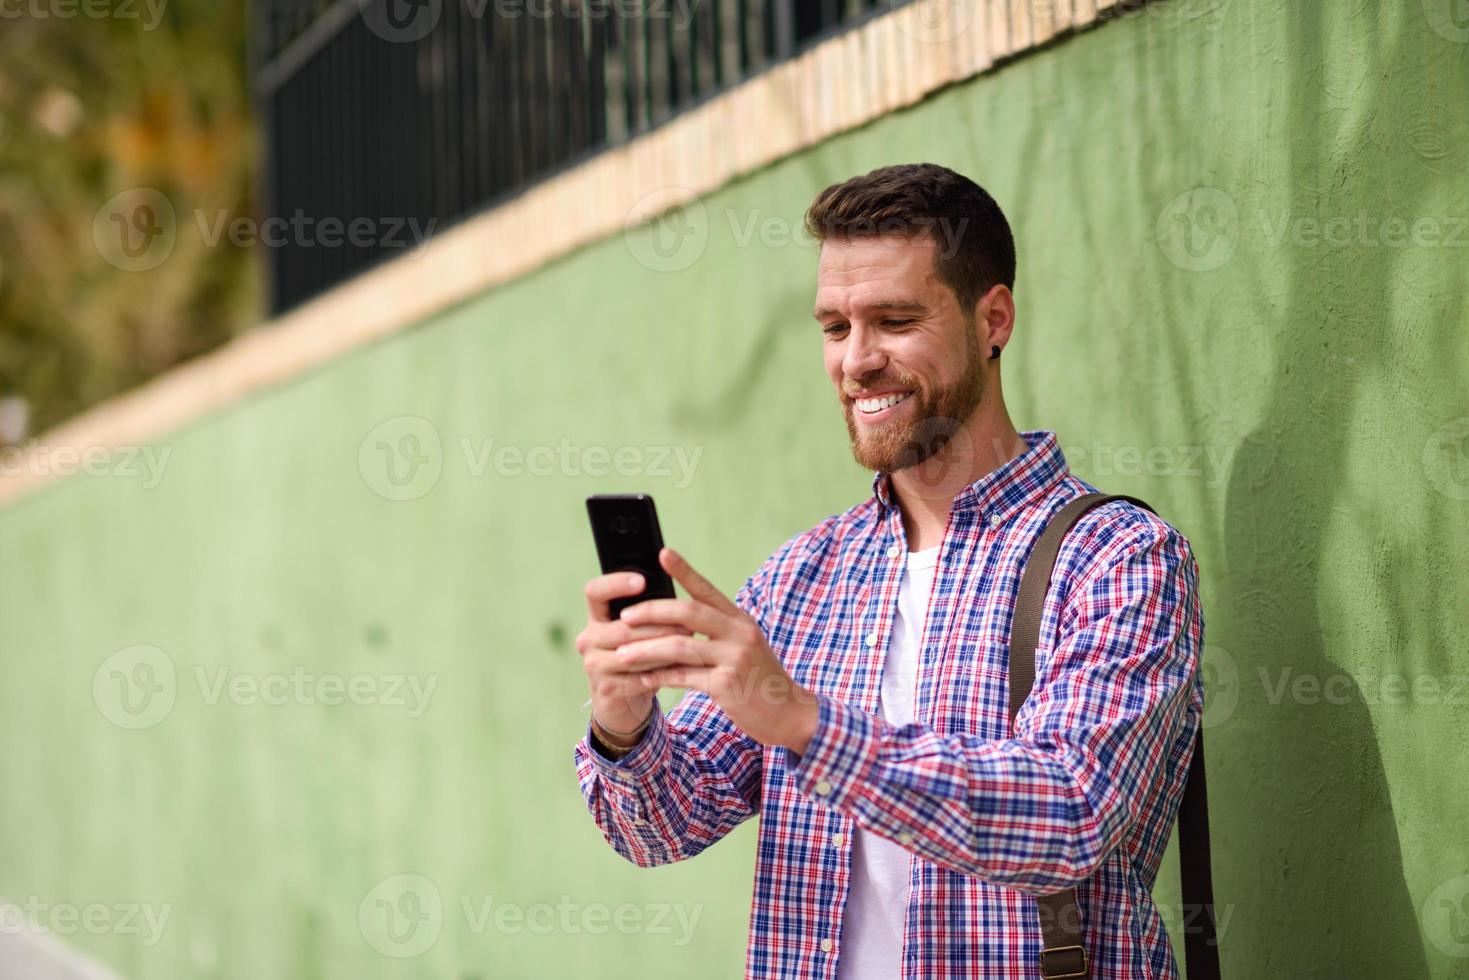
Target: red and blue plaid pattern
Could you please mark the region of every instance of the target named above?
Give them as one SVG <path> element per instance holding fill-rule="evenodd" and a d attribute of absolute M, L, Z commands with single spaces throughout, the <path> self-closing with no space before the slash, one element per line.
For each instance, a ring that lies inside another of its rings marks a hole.
<path fill-rule="evenodd" d="M 880 681 L 907 550 L 904 527 L 885 473 L 874 474 L 872 498 L 787 540 L 739 590 L 735 602 L 754 617 L 793 678 L 819 695 L 819 725 L 804 755 L 753 742 L 705 694 L 690 690 L 666 717 L 660 708 L 636 749 L 614 763 L 592 748 L 589 730 L 573 748 L 579 782 L 589 810 L 614 850 L 641 867 L 691 858 L 757 812 L 760 818 L 746 978 L 835 978 L 849 877 L 851 834 L 859 826 L 911 850 L 909 901 L 891 912 L 903 929 L 904 978 L 1036 978 L 1042 941 L 1035 896 L 1074 886 L 1095 980 L 1175 980 L 1179 972 L 1151 892 L 1181 795 L 1204 704 L 1199 667 L 1203 629 L 1197 567 L 1186 539 L 1164 520 L 1123 500 L 1103 504 L 1084 515 L 1062 544 L 1043 613 L 1035 685 L 1010 731 L 1007 694 L 1009 632 L 1021 571 L 1048 518 L 1071 499 L 1097 489 L 1071 474 L 1052 431 L 1026 431 L 1027 451 L 962 490 L 953 501 L 924 628 L 913 724 L 891 727 L 879 715 Z"/>

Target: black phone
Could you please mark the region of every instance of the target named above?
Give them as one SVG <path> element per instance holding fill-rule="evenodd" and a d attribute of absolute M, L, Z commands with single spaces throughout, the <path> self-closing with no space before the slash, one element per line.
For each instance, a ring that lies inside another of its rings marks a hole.
<path fill-rule="evenodd" d="M 653 598 L 676 598 L 673 581 L 657 560 L 663 541 L 653 498 L 646 494 L 603 494 L 588 496 L 586 504 L 602 572 L 636 571 L 644 577 L 645 589 L 637 595 L 614 598 L 609 601 L 609 613 L 614 620 L 620 618 L 622 610 L 631 605 Z"/>

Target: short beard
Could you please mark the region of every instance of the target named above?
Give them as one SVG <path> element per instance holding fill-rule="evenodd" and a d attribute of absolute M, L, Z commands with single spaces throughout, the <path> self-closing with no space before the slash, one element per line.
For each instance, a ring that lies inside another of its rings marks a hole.
<path fill-rule="evenodd" d="M 970 418 L 983 400 L 986 380 L 971 326 L 965 328 L 964 356 L 965 372 L 957 381 L 931 395 L 922 390 L 912 378 L 881 378 L 871 383 L 869 387 L 896 385 L 912 391 L 913 410 L 907 420 L 884 423 L 875 427 L 859 426 L 855 418 L 856 407 L 843 396 L 842 403 L 854 459 L 865 469 L 893 473 L 924 463 L 942 450 Z"/>

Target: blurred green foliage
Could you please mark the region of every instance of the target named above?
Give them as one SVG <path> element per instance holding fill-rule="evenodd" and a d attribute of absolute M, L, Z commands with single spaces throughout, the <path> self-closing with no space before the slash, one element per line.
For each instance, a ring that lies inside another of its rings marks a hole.
<path fill-rule="evenodd" d="M 0 241 L 0 397 L 19 396 L 28 404 L 32 435 L 229 339 L 259 320 L 264 306 L 259 256 L 219 236 L 212 246 L 200 228 L 220 216 L 253 218 L 257 146 L 247 79 L 246 0 L 11 0 L 0 13 Z M 166 258 L 152 268 L 132 271 L 110 260 L 93 236 L 100 214 L 117 195 L 143 188 L 155 190 L 171 203 L 177 236 Z"/>

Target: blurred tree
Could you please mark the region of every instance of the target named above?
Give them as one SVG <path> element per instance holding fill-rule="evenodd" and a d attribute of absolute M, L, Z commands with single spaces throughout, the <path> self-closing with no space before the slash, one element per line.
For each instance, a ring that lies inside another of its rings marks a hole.
<path fill-rule="evenodd" d="M 0 398 L 24 399 L 32 433 L 45 429 L 247 329 L 263 314 L 259 257 L 214 232 L 224 222 L 256 218 L 252 207 L 257 157 L 247 79 L 246 0 L 115 0 L 106 3 L 27 0 L 5 6 L 0 24 Z"/>

